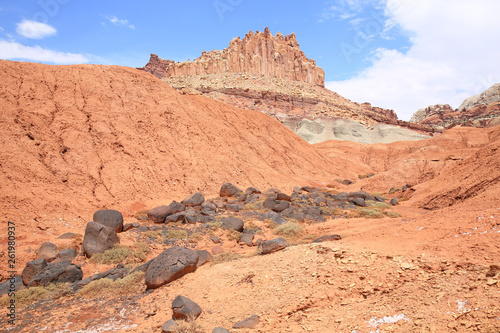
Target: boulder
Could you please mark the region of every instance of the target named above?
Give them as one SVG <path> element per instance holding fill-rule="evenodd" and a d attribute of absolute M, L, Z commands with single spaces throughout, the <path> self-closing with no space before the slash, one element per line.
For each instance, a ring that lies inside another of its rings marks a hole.
<path fill-rule="evenodd" d="M 317 243 L 330 241 L 341 240 L 341 236 L 339 235 L 325 235 L 313 241 L 312 243 Z"/>
<path fill-rule="evenodd" d="M 180 331 L 178 329 L 179 327 L 176 321 L 172 319 L 171 319 L 167 321 L 161 326 L 161 332 L 164 333 L 175 333 Z"/>
<path fill-rule="evenodd" d="M 8 294 L 12 292 L 16 292 L 26 288 L 25 287 L 23 283 L 23 281 L 22 276 L 18 275 L 20 276 L 15 276 L 1 283 L 0 284 L 0 297 L 1 297 L 6 294 Z"/>
<path fill-rule="evenodd" d="M 77 256 L 77 252 L 75 249 L 69 248 L 67 249 L 62 250 L 57 254 L 57 258 L 60 259 L 67 259 L 68 261 L 72 261 Z"/>
<path fill-rule="evenodd" d="M 40 285 L 44 286 L 53 283 L 62 283 L 66 282 L 73 283 L 77 281 L 82 280 L 83 273 L 80 267 L 66 260 L 62 259 L 49 264 L 42 269 L 39 273 L 32 278 L 27 287 L 41 286 Z"/>
<path fill-rule="evenodd" d="M 149 220 L 155 223 L 164 223 L 167 216 L 168 216 L 172 214 L 172 208 L 169 206 L 163 205 L 161 206 L 155 207 L 149 210 L 147 213 L 148 220 Z"/>
<path fill-rule="evenodd" d="M 48 262 L 54 261 L 56 259 L 58 251 L 57 246 L 54 244 L 49 242 L 45 242 L 39 247 L 37 258 L 40 259 L 44 259 Z"/>
<path fill-rule="evenodd" d="M 248 187 L 245 192 L 246 193 L 250 195 L 253 194 L 261 194 L 261 192 L 258 188 L 252 187 Z"/>
<path fill-rule="evenodd" d="M 115 231 L 114 230 L 99 223 L 90 221 L 87 224 L 83 241 L 83 250 L 87 257 L 91 257 L 97 253 L 101 253 L 112 248 L 116 244 L 121 243 Z"/>
<path fill-rule="evenodd" d="M 232 197 L 236 195 L 237 194 L 242 192 L 242 190 L 230 183 L 226 183 L 221 186 L 221 187 L 219 195 L 221 197 Z"/>
<path fill-rule="evenodd" d="M 385 203 L 385 201 L 382 197 L 378 196 L 374 196 L 375 201 L 377 202 L 381 202 Z"/>
<path fill-rule="evenodd" d="M 260 319 L 258 315 L 252 315 L 246 319 L 237 323 L 232 326 L 232 328 L 236 329 L 240 329 L 244 328 L 253 329 L 259 323 Z"/>
<path fill-rule="evenodd" d="M 278 225 L 281 225 L 289 222 L 283 217 L 279 214 L 271 210 L 272 211 L 268 211 L 265 215 L 264 213 L 263 217 L 265 220 L 269 219 L 271 220 Z"/>
<path fill-rule="evenodd" d="M 289 246 L 288 245 L 288 244 L 284 238 L 280 237 L 272 240 L 266 241 L 265 241 L 259 244 L 259 253 L 262 254 L 268 254 L 282 250 Z"/>
<path fill-rule="evenodd" d="M 241 244 L 245 244 L 248 246 L 252 246 L 253 244 L 254 234 L 252 233 L 243 233 L 240 238 L 239 243 Z"/>
<path fill-rule="evenodd" d="M 361 207 L 365 207 L 366 205 L 365 200 L 362 198 L 349 198 L 349 202 L 350 202 L 357 206 Z"/>
<path fill-rule="evenodd" d="M 117 233 L 122 232 L 123 228 L 123 216 L 119 211 L 115 210 L 98 210 L 93 215 L 93 221 L 104 225 L 112 229 Z"/>
<path fill-rule="evenodd" d="M 139 223 L 126 223 L 128 224 L 124 224 L 122 232 L 124 232 L 128 231 L 132 229 L 135 229 L 140 227 Z"/>
<path fill-rule="evenodd" d="M 165 220 L 165 223 L 181 222 L 185 222 L 186 212 L 182 212 L 177 213 L 167 216 Z"/>
<path fill-rule="evenodd" d="M 84 287 L 93 281 L 98 280 L 103 278 L 107 278 L 112 280 L 114 281 L 120 278 L 124 278 L 127 274 L 127 270 L 123 264 L 124 263 L 119 263 L 115 268 L 105 271 L 106 272 L 96 274 L 86 278 L 74 284 L 74 289 L 75 291 Z"/>
<path fill-rule="evenodd" d="M 130 274 L 141 271 L 142 272 L 146 272 L 147 270 L 147 269 L 153 260 L 154 259 L 149 260 L 149 261 L 142 265 L 138 266 L 131 271 Z"/>
<path fill-rule="evenodd" d="M 244 223 L 241 219 L 233 217 L 225 217 L 221 219 L 223 229 L 232 229 L 238 231 L 238 232 L 242 232 L 244 228 Z"/>
<path fill-rule="evenodd" d="M 290 202 L 291 200 L 291 196 L 288 195 L 284 193 L 281 192 L 277 193 L 276 198 L 276 199 L 282 201 L 286 201 Z"/>
<path fill-rule="evenodd" d="M 22 280 L 25 285 L 28 285 L 35 276 L 39 273 L 47 266 L 47 262 L 46 259 L 42 258 L 37 260 L 31 261 L 28 262 L 22 272 L 21 277 L 22 275 Z"/>
<path fill-rule="evenodd" d="M 155 289 L 163 285 L 171 282 L 183 276 L 196 270 L 199 257 L 197 252 L 188 248 L 175 246 L 164 251 L 152 261 L 146 271 L 145 278 L 145 282 L 148 289 Z"/>
<path fill-rule="evenodd" d="M 173 313 L 172 315 L 172 319 L 177 320 L 190 320 L 197 319 L 201 315 L 202 311 L 201 307 L 197 304 L 188 298 L 183 296 L 178 295 L 172 303 L 172 309 Z"/>
<path fill-rule="evenodd" d="M 179 213 L 185 211 L 186 207 L 184 204 L 173 201 L 169 206 L 171 209 L 173 214 Z"/>
<path fill-rule="evenodd" d="M 348 195 L 349 198 L 361 198 L 365 200 L 375 200 L 373 196 L 372 196 L 368 193 L 364 191 L 358 191 L 356 192 L 350 192 Z"/>
<path fill-rule="evenodd" d="M 197 192 L 197 193 L 192 194 L 185 198 L 181 203 L 187 207 L 194 207 L 202 205 L 202 204 L 205 200 L 205 199 L 202 193 Z"/>
<path fill-rule="evenodd" d="M 267 198 L 263 203 L 263 206 L 274 211 L 278 213 L 290 207 L 290 203 L 287 201 L 276 200 L 275 198 L 269 197 L 271 198 Z"/>
<path fill-rule="evenodd" d="M 202 210 L 202 211 L 213 212 L 215 213 L 217 211 L 217 207 L 214 203 L 206 201 L 204 202 L 203 202 L 201 206 Z"/>
<path fill-rule="evenodd" d="M 300 191 L 311 192 L 313 192 L 313 189 L 309 186 L 304 186 L 300 188 Z"/>
<path fill-rule="evenodd" d="M 208 250 L 198 250 L 197 248 L 196 252 L 198 253 L 199 257 L 199 259 L 197 265 L 199 267 L 209 262 L 211 262 L 213 261 L 213 257 Z"/>
<path fill-rule="evenodd" d="M 397 203 L 399 203 L 397 198 L 394 198 L 390 200 L 390 205 L 395 206 L 399 204 Z"/>

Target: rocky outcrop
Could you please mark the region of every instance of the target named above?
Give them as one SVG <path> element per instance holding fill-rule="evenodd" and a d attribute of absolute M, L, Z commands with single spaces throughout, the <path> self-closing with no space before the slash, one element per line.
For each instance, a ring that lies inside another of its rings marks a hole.
<path fill-rule="evenodd" d="M 207 52 L 203 51 L 202 55 L 193 61 L 177 62 L 162 59 L 152 53 L 149 62 L 143 69 L 160 78 L 189 75 L 212 74 L 227 72 L 238 73 L 247 73 L 304 82 L 324 86 L 324 71 L 316 65 L 315 61 L 307 58 L 299 46 L 294 33 L 284 36 L 279 32 L 273 37 L 268 27 L 264 32 L 250 32 L 242 39 L 238 37 L 234 38 L 226 49 Z"/>
<path fill-rule="evenodd" d="M 450 128 L 459 125 L 470 127 L 477 127 L 482 128 L 500 125 L 500 83 L 497 83 L 482 93 L 468 98 L 462 103 L 458 109 L 453 109 L 449 104 L 430 106 L 426 108 L 418 110 L 412 117 L 410 122 L 439 129 Z"/>
<path fill-rule="evenodd" d="M 469 110 L 478 105 L 488 105 L 492 103 L 500 103 L 500 83 L 497 83 L 492 86 L 483 92 L 477 95 L 468 98 L 459 106 L 458 110 L 461 111 Z"/>

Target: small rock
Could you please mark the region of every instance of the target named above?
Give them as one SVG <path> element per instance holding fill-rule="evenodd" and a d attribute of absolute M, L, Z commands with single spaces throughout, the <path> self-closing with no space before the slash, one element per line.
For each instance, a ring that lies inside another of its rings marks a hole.
<path fill-rule="evenodd" d="M 206 250 L 196 250 L 199 256 L 199 259 L 197 265 L 199 267 L 209 262 L 213 261 L 213 258 L 211 254 Z"/>
<path fill-rule="evenodd" d="M 251 247 L 253 245 L 252 243 L 254 238 L 254 234 L 252 233 L 245 233 L 241 235 L 239 242 L 240 243 L 246 244 L 246 245 Z"/>
<path fill-rule="evenodd" d="M 232 197 L 236 195 L 237 194 L 242 192 L 242 190 L 230 183 L 226 183 L 221 186 L 220 193 L 219 192 L 220 197 Z"/>
<path fill-rule="evenodd" d="M 237 329 L 246 328 L 253 329 L 259 323 L 260 319 L 258 315 L 252 315 L 246 319 L 237 323 L 232 326 L 232 328 Z"/>
<path fill-rule="evenodd" d="M 115 210 L 98 210 L 93 215 L 93 221 L 104 225 L 112 229 L 117 233 L 122 232 L 123 228 L 123 216 L 119 211 Z"/>
<path fill-rule="evenodd" d="M 211 249 L 213 250 L 211 250 L 213 255 L 215 255 L 220 254 L 225 252 L 225 250 L 220 246 L 216 246 Z"/>
<path fill-rule="evenodd" d="M 68 261 L 72 261 L 77 256 L 77 252 L 75 249 L 69 248 L 61 251 L 57 254 L 57 258 L 62 259 L 67 259 Z"/>
<path fill-rule="evenodd" d="M 282 201 L 286 201 L 290 202 L 291 200 L 291 196 L 288 195 L 284 193 L 280 192 L 278 193 L 277 194 L 276 199 Z"/>
<path fill-rule="evenodd" d="M 82 237 L 81 236 L 80 234 L 72 233 L 65 233 L 56 238 L 59 239 L 73 239 L 78 237 Z"/>
<path fill-rule="evenodd" d="M 242 232 L 244 228 L 244 223 L 241 219 L 233 217 L 225 217 L 221 219 L 223 229 L 232 229 L 238 231 L 238 232 Z"/>
<path fill-rule="evenodd" d="M 174 300 L 172 304 L 172 309 L 173 313 L 172 315 L 172 319 L 177 320 L 186 320 L 197 319 L 201 315 L 202 311 L 201 307 L 197 304 L 188 298 L 183 296 L 178 295 Z"/>
<path fill-rule="evenodd" d="M 213 329 L 212 333 L 230 333 L 230 331 L 224 328 L 220 327 L 217 327 Z"/>
<path fill-rule="evenodd" d="M 280 237 L 278 238 L 260 243 L 259 246 L 260 254 L 268 254 L 282 250 L 289 246 L 288 245 L 288 244 L 284 238 Z"/>
<path fill-rule="evenodd" d="M 181 203 L 187 207 L 193 207 L 202 205 L 202 204 L 205 200 L 203 194 L 198 192 L 190 195 L 183 200 L 182 201 Z"/>
<path fill-rule="evenodd" d="M 396 198 L 394 198 L 390 200 L 390 205 L 394 206 L 398 205 L 398 199 Z"/>
<path fill-rule="evenodd" d="M 178 325 L 175 320 L 171 319 L 167 321 L 161 326 L 161 332 L 164 333 L 173 333 L 178 332 Z"/>
<path fill-rule="evenodd" d="M 34 276 L 36 276 L 41 270 L 47 266 L 47 262 L 46 259 L 42 258 L 40 259 L 28 262 L 22 272 L 22 280 L 24 284 L 24 285 L 28 285 L 30 283 Z"/>
<path fill-rule="evenodd" d="M 44 242 L 41 246 L 38 251 L 38 259 L 44 259 L 48 262 L 50 262 L 56 259 L 58 251 L 57 247 L 55 244 L 48 242 Z"/>
<path fill-rule="evenodd" d="M 199 257 L 197 252 L 188 248 L 175 246 L 163 251 L 158 257 L 154 258 L 146 271 L 145 278 L 145 282 L 148 289 L 155 289 L 163 285 L 173 281 L 183 276 L 196 270 Z"/>
<path fill-rule="evenodd" d="M 173 214 L 179 213 L 185 211 L 186 207 L 184 204 L 173 201 L 169 206 L 171 209 Z"/>
<path fill-rule="evenodd" d="M 263 206 L 274 211 L 278 213 L 290 207 L 290 202 L 286 201 L 278 200 L 274 198 L 270 197 L 271 198 L 267 198 L 263 203 Z"/>
<path fill-rule="evenodd" d="M 161 206 L 155 207 L 149 210 L 147 213 L 148 220 L 149 220 L 155 223 L 164 223 L 167 216 L 171 215 L 172 214 L 172 210 L 170 206 L 163 205 Z"/>

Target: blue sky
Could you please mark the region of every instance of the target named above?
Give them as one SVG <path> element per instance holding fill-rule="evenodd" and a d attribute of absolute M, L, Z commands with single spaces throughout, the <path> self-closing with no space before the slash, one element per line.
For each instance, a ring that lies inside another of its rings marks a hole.
<path fill-rule="evenodd" d="M 224 49 L 232 38 L 269 27 L 274 35 L 278 30 L 284 34 L 295 32 L 302 50 L 325 70 L 327 87 L 357 102 L 370 102 L 374 105 L 394 109 L 402 119 L 407 119 L 419 108 L 438 103 L 449 103 L 456 107 L 464 98 L 482 91 L 500 80 L 498 33 L 496 15 L 500 10 L 497 0 L 366 0 L 298 1 L 222 0 L 179 1 L 159 0 L 143 1 L 28 0 L 24 1 L 0 1 L 0 59 L 41 62 L 52 64 L 91 63 L 139 67 L 146 64 L 152 52 L 163 58 L 181 61 L 198 57 L 203 50 Z"/>

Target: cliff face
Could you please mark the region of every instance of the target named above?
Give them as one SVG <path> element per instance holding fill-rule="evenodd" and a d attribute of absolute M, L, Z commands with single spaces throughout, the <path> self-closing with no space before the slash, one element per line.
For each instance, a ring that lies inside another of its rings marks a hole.
<path fill-rule="evenodd" d="M 279 31 L 274 37 L 267 27 L 264 32 L 249 32 L 243 39 L 235 38 L 230 42 L 229 47 L 221 51 L 217 50 L 209 52 L 203 52 L 201 56 L 193 61 L 179 62 L 161 59 L 156 55 L 152 54 L 149 62 L 143 69 L 160 78 L 167 78 L 176 76 L 227 73 L 247 73 L 257 75 L 262 74 L 266 76 L 304 82 L 324 87 L 324 72 L 313 59 L 308 59 L 300 48 L 294 33 L 284 37 Z"/>

